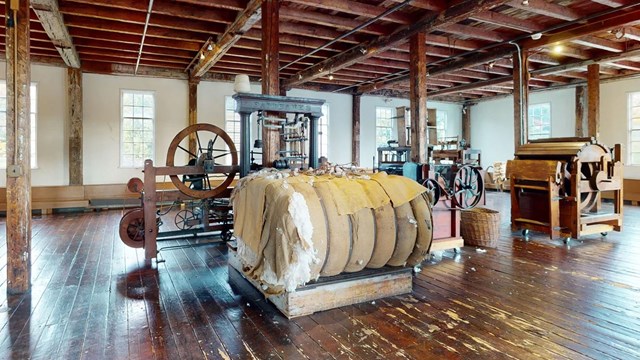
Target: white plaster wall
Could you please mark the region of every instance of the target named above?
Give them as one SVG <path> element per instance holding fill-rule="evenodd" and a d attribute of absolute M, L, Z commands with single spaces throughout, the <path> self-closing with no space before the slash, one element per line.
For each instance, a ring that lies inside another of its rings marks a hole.
<path fill-rule="evenodd" d="M 623 163 L 627 164 L 628 120 L 628 92 L 640 92 L 640 79 L 630 79 L 626 80 L 607 83 L 601 83 L 600 104 L 600 141 L 609 146 L 616 144 L 622 144 L 623 150 Z M 640 179 L 640 166 L 627 166 L 624 166 L 624 178 L 636 179 Z"/>
<path fill-rule="evenodd" d="M 333 163 L 338 164 L 351 163 L 352 122 L 352 96 L 348 95 L 323 92 L 317 92 L 306 90 L 295 89 L 287 92 L 287 96 L 310 98 L 323 99 L 329 107 L 328 146 L 328 160 Z"/>
<path fill-rule="evenodd" d="M 362 96 L 361 101 L 361 137 L 360 152 L 361 166 L 366 167 L 377 166 L 377 158 L 375 166 L 373 163 L 373 157 L 377 155 L 375 140 L 376 112 L 375 114 L 376 107 L 390 107 L 395 108 L 401 106 L 410 106 L 410 102 L 408 99 L 386 98 L 378 96 Z M 457 104 L 431 101 L 427 101 L 427 107 L 447 112 L 447 125 L 446 136 L 453 136 L 461 134 L 462 110 L 462 106 Z"/>
<path fill-rule="evenodd" d="M 65 123 L 67 115 L 66 94 L 66 69 L 61 67 L 32 65 L 31 70 L 31 81 L 36 84 L 38 90 L 37 107 L 37 132 L 36 137 L 37 145 L 37 168 L 32 169 L 32 186 L 51 185 L 61 185 L 68 184 L 68 163 L 67 136 Z M 6 63 L 0 62 L 0 79 L 6 79 Z M 0 172 L 0 186 L 4 187 L 6 183 L 6 172 L 3 168 Z"/>
<path fill-rule="evenodd" d="M 84 142 L 83 146 L 84 156 L 84 184 L 101 184 L 126 183 L 130 177 L 143 177 L 141 169 L 120 168 L 119 163 L 120 119 L 120 89 L 152 91 L 155 93 L 156 110 L 155 127 L 155 155 L 154 164 L 159 166 L 165 164 L 166 158 L 166 152 L 171 141 L 178 132 L 188 125 L 188 101 L 187 82 L 181 80 L 90 74 L 84 73 L 83 78 L 83 86 Z"/>
<path fill-rule="evenodd" d="M 504 162 L 514 158 L 514 126 L 513 121 L 514 117 L 513 96 L 481 102 L 471 107 L 471 144 L 473 148 L 482 150 L 481 165 L 485 168 L 497 161 Z M 529 104 L 551 103 L 551 113 L 552 137 L 566 137 L 575 135 L 575 88 L 531 93 L 529 99 Z"/>

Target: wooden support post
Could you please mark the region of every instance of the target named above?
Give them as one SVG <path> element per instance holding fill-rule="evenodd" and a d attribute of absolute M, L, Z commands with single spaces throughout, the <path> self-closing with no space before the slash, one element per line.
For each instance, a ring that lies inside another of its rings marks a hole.
<path fill-rule="evenodd" d="M 599 137 L 599 130 L 600 126 L 599 115 L 600 89 L 599 64 L 592 64 L 588 66 L 587 79 L 588 106 L 587 117 L 588 128 L 587 131 L 587 136 L 594 137 Z"/>
<path fill-rule="evenodd" d="M 360 167 L 360 116 L 361 94 L 354 94 L 352 97 L 352 163 Z"/>
<path fill-rule="evenodd" d="M 147 159 L 144 164 L 144 197 L 143 202 L 144 224 L 144 236 L 145 264 L 148 266 L 152 266 L 152 259 L 157 258 L 157 242 L 158 226 L 156 220 L 157 203 L 156 200 L 156 170 L 153 165 L 153 160 Z"/>
<path fill-rule="evenodd" d="M 585 116 L 586 112 L 585 111 L 587 99 L 586 98 L 586 90 L 584 86 L 577 86 L 575 89 L 575 129 L 576 127 L 575 136 L 578 137 L 585 137 Z"/>
<path fill-rule="evenodd" d="M 528 55 L 524 52 L 515 52 L 513 55 L 513 62 L 514 116 L 514 143 L 516 152 L 520 145 L 525 144 L 528 140 L 528 97 L 529 91 L 528 82 L 530 75 L 528 69 Z"/>
<path fill-rule="evenodd" d="M 196 77 L 190 76 L 188 83 L 188 124 L 189 126 L 197 124 L 198 120 L 197 115 L 197 90 L 200 79 Z M 198 154 L 197 148 L 196 133 L 194 132 L 189 135 L 189 151 L 193 154 Z"/>
<path fill-rule="evenodd" d="M 31 265 L 31 179 L 30 146 L 30 12 L 30 0 L 18 1 L 5 1 L 6 32 L 5 36 L 6 72 L 6 153 L 7 175 L 6 186 L 7 208 L 6 232 L 7 246 L 7 294 L 20 294 L 30 291 Z M 18 8 L 11 8 L 12 3 Z"/>
<path fill-rule="evenodd" d="M 83 108 L 82 71 L 78 68 L 67 68 L 68 91 L 69 127 L 69 185 L 83 185 Z"/>
<path fill-rule="evenodd" d="M 279 66 L 279 8 L 280 4 L 279 0 L 265 0 L 262 5 L 262 93 L 266 95 L 280 95 Z M 278 153 L 280 146 L 280 138 L 278 129 L 272 129 L 267 126 L 262 126 L 263 154 L 263 166 L 268 167 L 273 166 L 273 162 L 279 158 Z"/>
<path fill-rule="evenodd" d="M 406 106 L 401 106 L 396 108 L 396 114 L 395 119 L 396 117 L 397 136 L 398 146 L 407 146 L 406 127 Z"/>
<path fill-rule="evenodd" d="M 471 126 L 470 121 L 471 119 L 470 114 L 471 116 L 471 111 L 470 106 L 465 104 L 462 108 L 462 140 L 464 140 L 465 144 L 470 147 L 471 131 Z"/>
<path fill-rule="evenodd" d="M 412 161 L 419 163 L 428 163 L 427 143 L 435 143 L 438 139 L 427 139 L 427 79 L 426 36 L 424 32 L 418 32 L 410 38 L 410 95 L 411 117 L 411 155 Z M 435 125 L 435 118 L 432 120 Z"/>

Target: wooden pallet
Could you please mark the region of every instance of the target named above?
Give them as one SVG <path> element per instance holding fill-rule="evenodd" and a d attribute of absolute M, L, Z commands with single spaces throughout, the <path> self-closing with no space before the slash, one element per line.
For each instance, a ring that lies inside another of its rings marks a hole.
<path fill-rule="evenodd" d="M 316 312 L 397 295 L 412 293 L 412 268 L 396 268 L 366 269 L 357 273 L 342 274 L 337 276 L 322 278 L 299 288 L 294 292 L 288 292 L 278 295 L 265 294 L 258 282 L 244 276 L 241 263 L 238 257 L 237 252 L 229 248 L 229 278 L 233 281 L 248 281 L 282 312 L 288 319 L 312 314 Z"/>

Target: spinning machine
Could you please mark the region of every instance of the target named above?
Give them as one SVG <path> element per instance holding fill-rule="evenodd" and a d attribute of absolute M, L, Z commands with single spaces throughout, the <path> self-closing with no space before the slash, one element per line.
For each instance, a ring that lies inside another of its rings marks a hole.
<path fill-rule="evenodd" d="M 526 239 L 530 230 L 539 231 L 549 234 L 551 238 L 563 237 L 567 244 L 571 238 L 579 238 L 584 235 L 600 233 L 604 236 L 610 230 L 621 231 L 622 225 L 623 185 L 622 187 L 623 171 L 621 160 L 621 147 L 617 143 L 612 150 L 592 138 L 558 138 L 533 141 L 518 148 L 515 154 L 515 159 L 508 162 L 507 171 L 511 187 L 511 221 L 513 230 L 521 230 Z M 602 192 L 612 192 L 613 206 L 604 206 L 601 201 Z"/>
<path fill-rule="evenodd" d="M 430 169 L 428 165 L 423 165 L 423 177 L 427 178 L 421 183 L 431 192 L 433 200 L 432 205 L 434 229 L 433 234 L 433 240 L 430 252 L 449 249 L 458 249 L 464 245 L 464 241 L 460 234 L 460 211 L 473 208 L 484 200 L 484 186 L 481 173 L 477 168 L 467 165 L 458 168 L 454 175 L 448 178 Z"/>
<path fill-rule="evenodd" d="M 219 232 L 224 241 L 231 238 L 232 220 L 231 209 L 228 201 L 231 185 L 239 168 L 236 148 L 228 134 L 218 127 L 211 124 L 202 123 L 189 126 L 176 135 L 168 148 L 166 166 L 162 167 L 154 167 L 152 160 L 146 160 L 144 168 L 144 182 L 138 178 L 131 179 L 128 184 L 129 191 L 140 193 L 141 207 L 128 211 L 120 221 L 119 233 L 123 242 L 130 247 L 145 249 L 145 258 L 149 260 L 157 256 L 157 241 L 165 239 L 181 237 L 192 237 L 206 233 Z M 181 208 L 175 215 L 175 230 L 160 232 L 159 228 L 162 223 L 161 216 L 169 213 L 176 205 Z M 157 180 L 158 176 L 169 177 L 177 190 L 157 190 Z M 170 203 L 169 211 L 158 210 L 158 205 Z M 196 144 L 190 150 L 188 141 Z"/>

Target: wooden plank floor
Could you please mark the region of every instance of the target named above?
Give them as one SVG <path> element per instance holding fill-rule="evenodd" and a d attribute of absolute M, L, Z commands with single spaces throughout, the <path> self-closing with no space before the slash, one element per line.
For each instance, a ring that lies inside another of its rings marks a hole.
<path fill-rule="evenodd" d="M 640 358 L 640 207 L 625 206 L 625 232 L 574 240 L 570 247 L 541 235 L 527 243 L 509 230 L 509 194 L 488 193 L 488 206 L 502 212 L 502 230 L 498 248 L 482 253 L 465 246 L 460 254 L 446 252 L 440 261 L 427 263 L 414 279 L 414 293 L 332 310 L 293 320 L 285 319 L 246 282 L 229 284 L 226 245 L 212 245 L 161 251 L 161 261 L 151 269 L 144 268 L 143 250 L 128 249 L 119 240 L 117 232 L 121 211 L 47 215 L 33 220 L 32 260 L 32 291 L 29 295 L 6 297 L 6 247 L 4 220 L 0 222 L 0 359 L 402 359 L 623 359 Z M 186 241 L 165 241 L 159 247 L 178 245 Z"/>

